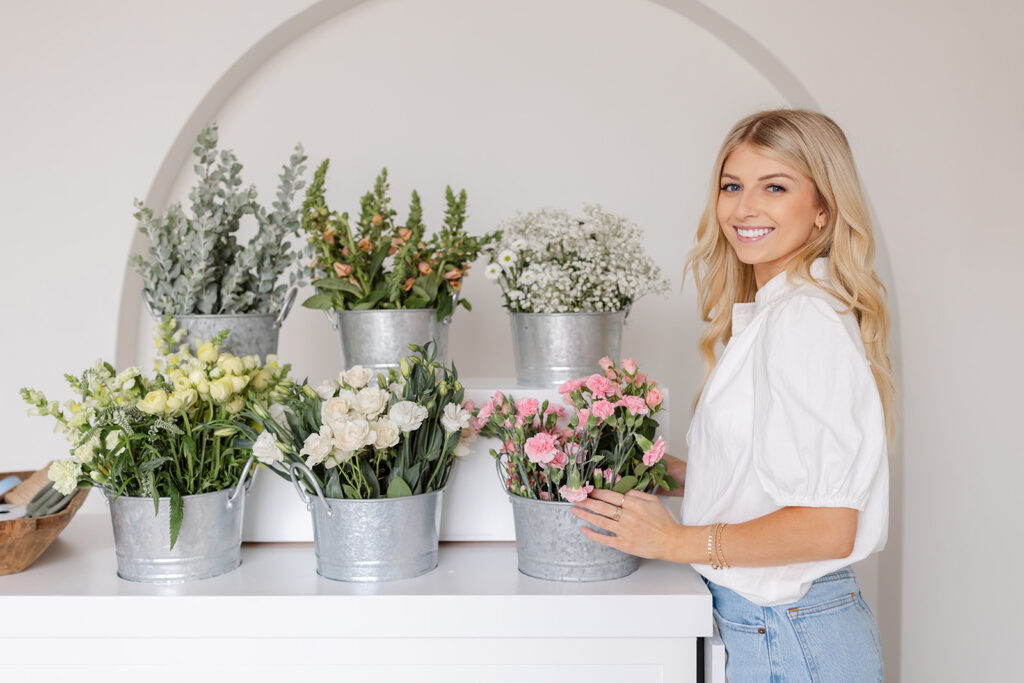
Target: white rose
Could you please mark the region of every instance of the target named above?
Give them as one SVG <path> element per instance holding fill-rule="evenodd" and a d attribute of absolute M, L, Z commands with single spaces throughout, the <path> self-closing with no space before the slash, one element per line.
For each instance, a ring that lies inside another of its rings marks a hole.
<path fill-rule="evenodd" d="M 333 397 L 339 385 L 335 382 L 331 380 L 326 380 L 319 385 L 315 390 L 322 400 L 327 400 Z"/>
<path fill-rule="evenodd" d="M 402 401 L 393 405 L 389 411 L 388 416 L 396 425 L 400 430 L 407 433 L 418 429 L 428 414 L 427 409 L 411 401 Z"/>
<path fill-rule="evenodd" d="M 259 436 L 253 445 L 253 454 L 259 462 L 269 465 L 284 460 L 284 455 L 273 436 L 268 431 L 264 431 Z"/>
<path fill-rule="evenodd" d="M 347 421 L 350 416 L 348 415 L 350 408 L 349 402 L 344 399 L 339 397 L 327 399 L 321 406 L 321 423 L 333 427 L 339 427 Z"/>
<path fill-rule="evenodd" d="M 306 466 L 312 467 L 323 462 L 333 450 L 333 433 L 329 425 L 323 425 L 320 429 L 318 433 L 311 434 L 305 439 L 304 444 L 300 452 L 300 456 L 307 455 Z"/>
<path fill-rule="evenodd" d="M 359 389 L 365 386 L 373 376 L 373 371 L 360 365 L 357 365 L 340 374 L 339 379 L 345 382 L 354 389 Z"/>
<path fill-rule="evenodd" d="M 450 434 L 463 429 L 469 426 L 472 415 L 459 404 L 450 403 L 445 406 L 441 420 L 441 423 L 446 432 Z"/>
<path fill-rule="evenodd" d="M 389 393 L 378 388 L 374 387 L 367 387 L 358 392 L 353 403 L 352 408 L 355 412 L 359 413 L 369 418 L 377 417 L 386 407 L 391 397 Z"/>
<path fill-rule="evenodd" d="M 398 443 L 401 433 L 397 425 L 389 417 L 382 417 L 374 423 L 373 428 L 376 435 L 376 439 L 373 445 L 377 450 L 393 447 Z"/>
<path fill-rule="evenodd" d="M 54 461 L 48 471 L 48 478 L 54 482 L 54 487 L 65 496 L 71 493 L 78 487 L 78 480 L 82 473 L 81 464 L 71 459 Z"/>
<path fill-rule="evenodd" d="M 347 421 L 338 429 L 334 429 L 334 446 L 343 451 L 354 451 L 364 446 L 372 444 L 376 441 L 376 435 L 367 421 L 361 418 L 355 418 Z"/>

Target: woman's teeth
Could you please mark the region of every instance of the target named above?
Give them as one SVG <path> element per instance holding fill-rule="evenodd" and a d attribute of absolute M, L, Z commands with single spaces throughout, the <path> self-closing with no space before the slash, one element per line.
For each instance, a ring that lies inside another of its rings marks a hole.
<path fill-rule="evenodd" d="M 738 234 L 741 237 L 749 239 L 762 237 L 771 232 L 774 228 L 745 229 L 743 228 L 736 228 Z"/>

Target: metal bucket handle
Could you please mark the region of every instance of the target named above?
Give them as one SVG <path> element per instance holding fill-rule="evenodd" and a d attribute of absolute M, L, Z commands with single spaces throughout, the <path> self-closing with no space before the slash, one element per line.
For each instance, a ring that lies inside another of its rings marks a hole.
<path fill-rule="evenodd" d="M 152 296 L 148 289 L 142 288 L 143 301 L 152 319 L 156 322 L 161 322 L 161 317 L 156 312 Z"/>
<path fill-rule="evenodd" d="M 322 310 L 325 316 L 332 327 L 335 331 L 339 331 L 339 324 L 337 320 L 336 311 L 332 306 L 329 310 Z"/>
<path fill-rule="evenodd" d="M 280 328 L 291 309 L 298 293 L 298 288 L 294 287 L 288 292 L 283 306 L 272 326 L 276 329 Z"/>
<path fill-rule="evenodd" d="M 315 503 L 311 496 L 306 492 L 299 482 L 297 473 L 299 472 L 307 478 L 324 508 L 328 517 L 333 517 L 333 512 L 328 504 L 318 483 L 315 476 L 309 468 L 304 464 L 300 462 L 293 462 L 289 468 L 289 474 L 292 482 L 300 498 L 307 508 L 307 510 L 312 511 Z"/>
<path fill-rule="evenodd" d="M 227 508 L 232 508 L 237 499 L 243 491 L 247 494 L 256 478 L 259 470 L 259 465 L 253 466 L 256 457 L 251 455 L 245 465 L 237 485 L 227 501 Z M 252 471 L 252 477 L 247 477 L 250 471 Z"/>

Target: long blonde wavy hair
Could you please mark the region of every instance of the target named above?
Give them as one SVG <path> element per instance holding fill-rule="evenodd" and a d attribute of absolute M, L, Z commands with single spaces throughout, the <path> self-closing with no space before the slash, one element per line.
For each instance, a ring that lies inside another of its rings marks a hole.
<path fill-rule="evenodd" d="M 727 343 L 732 335 L 732 304 L 753 301 L 757 289 L 752 266 L 739 261 L 717 221 L 717 205 L 724 163 L 732 151 L 743 142 L 754 146 L 758 152 L 791 166 L 812 180 L 817 190 L 819 205 L 827 210 L 828 222 L 786 265 L 787 278 L 812 282 L 845 304 L 856 316 L 865 349 L 881 399 L 890 439 L 894 432 L 895 385 L 888 350 L 890 319 L 885 300 L 886 290 L 873 268 L 875 245 L 871 224 L 848 141 L 839 126 L 826 115 L 806 110 L 782 109 L 758 112 L 739 121 L 725 137 L 713 169 L 710 194 L 697 231 L 695 246 L 687 256 L 686 271 L 693 272 L 702 319 L 709 324 L 701 335 L 699 347 L 705 366 L 704 385 L 716 363 L 716 347 Z M 810 274 L 810 265 L 819 257 L 828 257 L 830 287 L 819 284 Z"/>

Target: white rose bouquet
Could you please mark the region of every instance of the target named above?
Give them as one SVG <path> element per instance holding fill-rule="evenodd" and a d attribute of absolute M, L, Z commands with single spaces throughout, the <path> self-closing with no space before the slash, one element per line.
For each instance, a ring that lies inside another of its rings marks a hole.
<path fill-rule="evenodd" d="M 485 271 L 486 278 L 499 282 L 507 310 L 518 313 L 561 313 L 615 311 L 625 309 L 642 296 L 651 293 L 667 294 L 669 284 L 660 269 L 644 251 L 642 230 L 626 219 L 607 212 L 596 206 L 587 206 L 581 219 L 561 210 L 547 209 L 519 215 L 501 225 L 501 240 L 486 249 L 491 259 Z"/>
<path fill-rule="evenodd" d="M 282 477 L 288 478 L 291 463 L 300 462 L 309 467 L 327 497 L 358 499 L 406 496 L 430 492 L 445 487 L 455 458 L 468 453 L 468 442 L 473 437 L 471 406 L 462 404 L 464 391 L 455 368 L 438 363 L 428 347 L 409 346 L 417 354 L 402 359 L 400 369 L 373 378 L 373 371 L 357 366 L 340 373 L 337 380 L 326 381 L 315 389 L 307 383 L 289 386 L 277 400 L 277 406 L 266 402 L 254 402 L 250 414 L 263 430 L 257 435 L 253 432 L 253 452 Z"/>
<path fill-rule="evenodd" d="M 256 356 L 238 357 L 218 351 L 226 332 L 199 346 L 194 356 L 186 344 L 177 349 L 184 331 L 176 331 L 173 319 L 168 315 L 156 330 L 157 355 L 154 377 L 146 377 L 137 366 L 118 372 L 110 364 L 99 361 L 79 376 L 65 375 L 77 397 L 62 404 L 47 399 L 41 391 L 23 388 L 20 395 L 30 404 L 29 414 L 51 416 L 72 445 L 69 458 L 55 461 L 48 472 L 57 489 L 66 495 L 78 488 L 97 486 L 112 496 L 152 497 L 159 506 L 159 497 L 170 497 L 171 543 L 175 544 L 183 516 L 183 496 L 229 489 L 238 481 L 250 454 L 249 443 L 237 437 L 251 431 L 244 410 L 248 400 L 272 401 L 275 394 L 288 388 L 288 366 L 280 367 L 271 355 L 264 366 Z"/>

